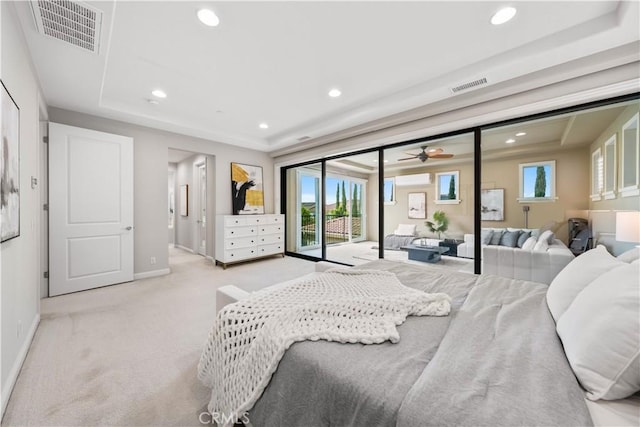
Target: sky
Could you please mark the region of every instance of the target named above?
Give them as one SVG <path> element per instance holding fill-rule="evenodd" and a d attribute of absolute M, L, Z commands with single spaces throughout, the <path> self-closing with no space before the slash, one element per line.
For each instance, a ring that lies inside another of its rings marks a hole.
<path fill-rule="evenodd" d="M 301 186 L 302 202 L 315 202 L 315 190 L 316 182 L 319 178 L 302 174 L 300 178 L 301 182 Z M 327 205 L 332 205 L 336 203 L 336 190 L 338 183 L 340 186 L 340 192 L 342 192 L 342 179 L 330 177 L 326 177 L 326 190 L 327 188 L 326 201 Z M 349 186 L 347 181 L 345 184 L 345 189 L 349 192 Z M 350 195 L 347 193 L 347 200 L 350 200 Z"/>

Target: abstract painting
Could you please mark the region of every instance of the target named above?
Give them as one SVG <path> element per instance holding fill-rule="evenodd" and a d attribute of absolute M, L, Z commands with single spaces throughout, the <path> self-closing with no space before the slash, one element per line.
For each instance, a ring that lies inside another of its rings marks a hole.
<path fill-rule="evenodd" d="M 481 190 L 481 220 L 486 221 L 504 221 L 504 189 L 488 189 L 486 190 Z"/>
<path fill-rule="evenodd" d="M 265 214 L 264 206 L 263 179 L 262 167 L 231 162 L 231 169 L 232 210 L 234 215 L 251 214 Z"/>
<path fill-rule="evenodd" d="M 1 131 L 2 145 L 0 153 L 0 195 L 1 201 L 0 205 L 1 241 L 4 242 L 20 235 L 20 185 L 19 181 L 20 175 L 19 152 L 19 108 L 2 82 L 1 105 Z"/>
<path fill-rule="evenodd" d="M 408 218 L 413 219 L 426 219 L 426 193 L 422 192 L 416 193 L 408 193 Z"/>

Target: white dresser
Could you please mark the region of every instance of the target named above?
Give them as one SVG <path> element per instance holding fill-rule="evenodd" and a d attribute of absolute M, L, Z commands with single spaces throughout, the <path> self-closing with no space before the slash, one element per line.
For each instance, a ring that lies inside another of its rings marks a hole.
<path fill-rule="evenodd" d="M 225 269 L 228 264 L 242 261 L 246 261 L 262 257 L 276 255 L 284 255 L 284 215 L 278 214 L 267 214 L 263 215 L 218 215 L 216 219 L 216 249 L 215 253 L 216 265 L 221 264 Z"/>

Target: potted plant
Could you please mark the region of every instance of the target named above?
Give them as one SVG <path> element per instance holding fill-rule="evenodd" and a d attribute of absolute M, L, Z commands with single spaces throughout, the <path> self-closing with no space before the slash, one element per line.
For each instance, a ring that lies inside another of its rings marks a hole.
<path fill-rule="evenodd" d="M 437 234 L 439 241 L 441 238 L 441 234 L 446 232 L 449 224 L 449 220 L 444 212 L 440 210 L 433 212 L 433 221 L 429 220 L 425 221 L 425 223 L 428 228 L 430 232 Z"/>

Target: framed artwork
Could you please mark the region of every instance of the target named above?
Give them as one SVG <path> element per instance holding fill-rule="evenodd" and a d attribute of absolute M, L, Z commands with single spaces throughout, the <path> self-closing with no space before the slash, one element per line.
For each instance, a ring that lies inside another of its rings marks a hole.
<path fill-rule="evenodd" d="M 231 167 L 232 210 L 234 215 L 253 214 L 265 214 L 264 206 L 263 177 L 262 167 L 232 162 Z"/>
<path fill-rule="evenodd" d="M 1 243 L 20 236 L 20 173 L 19 152 L 20 148 L 19 139 L 19 108 L 2 82 L 1 103 L 1 132 L 2 146 L 0 152 L 0 225 Z"/>
<path fill-rule="evenodd" d="M 186 184 L 180 186 L 180 215 L 183 216 L 188 216 L 188 185 Z"/>
<path fill-rule="evenodd" d="M 426 193 L 422 192 L 418 192 L 414 193 L 408 193 L 408 218 L 413 219 L 426 219 Z"/>
<path fill-rule="evenodd" d="M 504 189 L 486 189 L 481 191 L 481 221 L 504 221 Z"/>

